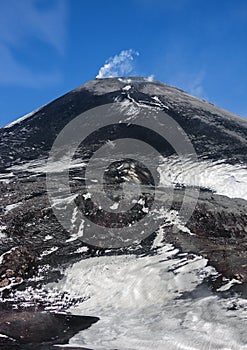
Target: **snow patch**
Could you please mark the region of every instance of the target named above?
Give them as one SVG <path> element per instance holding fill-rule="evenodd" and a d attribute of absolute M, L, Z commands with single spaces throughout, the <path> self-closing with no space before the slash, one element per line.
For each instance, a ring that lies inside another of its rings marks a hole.
<path fill-rule="evenodd" d="M 236 301 L 243 307 L 238 311 L 229 309 L 236 299 L 227 301 L 213 295 L 205 295 L 195 298 L 179 298 L 183 293 L 193 291 L 206 277 L 216 274 L 214 270 L 207 266 L 207 260 L 199 256 L 183 254 L 177 254 L 178 250 L 168 244 L 162 246 L 161 237 L 156 243 L 159 247 L 156 255 L 137 257 L 133 255 L 111 256 L 96 257 L 82 260 L 66 270 L 64 278 L 57 283 L 50 285 L 63 292 L 69 290 L 72 296 L 79 297 L 86 297 L 85 301 L 70 309 L 73 314 L 81 314 L 100 315 L 100 322 L 74 336 L 70 341 L 70 346 L 84 346 L 96 349 L 110 348 L 147 350 L 154 349 L 167 349 L 171 350 L 192 349 L 235 349 L 244 350 L 247 339 L 245 325 L 246 313 L 242 309 L 247 302 L 241 299 Z"/>
<path fill-rule="evenodd" d="M 42 252 L 41 256 L 40 254 L 41 258 L 43 257 L 51 254 L 58 250 L 58 247 L 53 247 L 49 249 Z"/>
<path fill-rule="evenodd" d="M 84 229 L 84 222 L 85 224 L 84 220 L 82 220 L 79 226 L 78 231 L 77 233 L 72 234 L 70 238 L 65 241 L 67 242 L 71 242 L 79 238 L 83 237 Z"/>
<path fill-rule="evenodd" d="M 36 174 L 54 173 L 58 173 L 63 172 L 69 169 L 75 169 L 84 167 L 87 163 L 80 161 L 82 160 L 73 160 L 72 163 L 66 156 L 58 161 L 49 161 L 48 163 L 46 159 L 36 160 L 12 166 L 13 167 L 8 168 L 8 170 L 15 171 L 25 171 Z"/>
<path fill-rule="evenodd" d="M 15 175 L 11 172 L 11 173 L 4 174 L 0 174 L 0 182 L 2 182 L 8 184 L 10 183 L 12 179 Z"/>
<path fill-rule="evenodd" d="M 86 330 L 75 335 L 70 341 L 70 346 L 89 347 L 93 349 L 136 349 L 141 350 L 160 349 L 178 350 L 185 349 L 231 349 L 246 350 L 247 337 L 245 327 L 246 313 L 244 309 L 247 305 L 246 299 L 232 299 L 226 300 L 211 294 L 206 296 L 202 291 L 202 296 L 195 298 L 179 298 L 184 292 L 193 292 L 207 276 L 215 275 L 215 271 L 207 266 L 207 260 L 199 256 L 184 254 L 178 254 L 178 250 L 169 244 L 162 244 L 162 237 L 158 236 L 156 243 L 158 254 L 138 257 L 134 255 L 108 256 L 102 256 L 82 260 L 66 270 L 64 278 L 51 286 L 57 288 L 62 292 L 70 290 L 71 296 L 87 298 L 85 301 L 70 309 L 73 314 L 84 315 L 82 314 L 100 315 L 101 321 Z M 241 309 L 231 311 L 231 307 L 236 302 Z"/>
<path fill-rule="evenodd" d="M 128 85 L 124 87 L 123 86 L 122 90 L 127 91 L 128 91 L 132 88 L 131 85 Z"/>
<path fill-rule="evenodd" d="M 89 250 L 88 247 L 84 246 L 79 248 L 74 252 L 78 254 L 81 253 L 87 252 Z"/>
<path fill-rule="evenodd" d="M 6 214 L 10 211 L 20 206 L 21 204 L 22 206 L 22 202 L 18 202 L 18 203 L 11 204 L 6 206 L 5 209 L 5 214 Z"/>
<path fill-rule="evenodd" d="M 47 241 L 53 239 L 53 236 L 49 235 L 47 235 L 44 237 L 44 241 Z"/>
<path fill-rule="evenodd" d="M 207 188 L 214 191 L 218 194 L 227 196 L 231 198 L 241 198 L 247 200 L 247 168 L 240 165 L 230 165 L 223 161 L 218 162 L 206 161 L 200 161 L 196 162 L 193 160 L 176 157 L 163 159 L 158 168 L 160 175 L 160 182 L 162 186 L 167 187 L 175 186 L 177 184 Z"/>
<path fill-rule="evenodd" d="M 110 206 L 110 209 L 115 210 L 117 210 L 119 206 L 119 203 L 118 202 L 114 202 L 116 203 L 112 203 L 114 204 Z"/>

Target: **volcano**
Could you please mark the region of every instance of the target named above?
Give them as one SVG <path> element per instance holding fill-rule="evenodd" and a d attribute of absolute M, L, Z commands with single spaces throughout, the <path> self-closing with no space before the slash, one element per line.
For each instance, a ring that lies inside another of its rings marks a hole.
<path fill-rule="evenodd" d="M 184 346 L 200 349 L 212 346 L 219 349 L 231 343 L 233 349 L 245 349 L 247 341 L 242 321 L 246 315 L 247 273 L 247 121 L 204 100 L 194 97 L 179 89 L 140 77 L 123 77 L 92 80 L 39 109 L 0 129 L 0 184 L 1 198 L 0 227 L 0 275 L 1 309 L 11 315 L 11 310 L 18 308 L 23 312 L 61 311 L 92 314 L 101 318 L 96 324 L 73 337 L 70 343 L 86 348 L 150 349 L 154 346 L 159 349 L 180 349 Z M 218 335 L 224 333 L 225 337 L 211 337 L 205 327 Z M 37 334 L 40 325 L 36 322 Z"/>

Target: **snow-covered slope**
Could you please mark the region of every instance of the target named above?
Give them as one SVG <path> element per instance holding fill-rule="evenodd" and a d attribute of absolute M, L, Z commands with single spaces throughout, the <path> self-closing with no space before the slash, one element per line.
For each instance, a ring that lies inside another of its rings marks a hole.
<path fill-rule="evenodd" d="M 247 306 L 247 301 L 232 298 L 226 301 L 210 293 L 206 287 L 199 286 L 207 276 L 214 275 L 215 271 L 207 266 L 207 261 L 197 256 L 191 256 L 189 260 L 186 255 L 180 255 L 170 244 L 158 249 L 156 256 L 149 256 L 137 257 L 133 255 L 112 257 L 100 257 L 80 261 L 67 270 L 63 279 L 55 286 L 61 291 L 69 290 L 75 297 L 86 297 L 86 301 L 76 307 L 70 308 L 72 312 L 79 315 L 84 314 L 99 314 L 102 320 L 89 330 L 80 333 L 70 340 L 70 345 L 84 345 L 94 349 L 137 349 L 141 350 L 158 349 L 180 350 L 185 349 L 195 350 L 208 349 L 234 349 L 243 350 L 247 348 L 247 336 L 241 324 L 246 322 L 247 312 L 242 310 Z M 241 311 L 230 311 L 235 302 L 241 309 Z M 193 295 L 193 291 L 196 297 L 181 298 L 182 294 Z M 198 288 L 198 292 L 194 292 Z"/>

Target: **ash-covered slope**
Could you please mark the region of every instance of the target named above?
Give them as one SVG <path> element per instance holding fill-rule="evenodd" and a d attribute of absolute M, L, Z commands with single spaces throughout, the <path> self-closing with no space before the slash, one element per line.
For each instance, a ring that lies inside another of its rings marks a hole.
<path fill-rule="evenodd" d="M 183 91 L 156 81 L 150 82 L 143 78 L 109 78 L 107 79 L 96 79 L 74 90 L 21 119 L 21 121 L 12 123 L 0 130 L 1 148 L 1 163 L 2 168 L 24 160 L 36 160 L 48 154 L 56 136 L 68 122 L 84 111 L 100 105 L 126 99 L 134 99 L 137 103 L 164 108 L 168 114 L 177 121 L 192 141 L 198 156 L 210 159 L 227 159 L 228 163 L 246 163 L 247 145 L 246 139 L 247 121 L 215 106 L 205 101 L 192 96 Z"/>
<path fill-rule="evenodd" d="M 135 123 L 135 110 L 162 110 L 181 127 L 192 143 L 199 161 L 195 163 L 189 159 L 184 159 L 182 170 L 172 152 L 168 143 L 160 144 L 156 136 L 148 131 L 128 128 L 123 129 L 121 123 L 109 132 L 102 128 L 89 143 L 91 147 L 109 140 L 113 142 L 125 133 L 124 137 L 149 139 L 158 144 L 159 150 L 166 160 L 156 166 L 160 176 L 161 185 L 166 189 L 176 188 L 176 196 L 170 209 L 177 214 L 186 187 L 196 187 L 202 190 L 194 212 L 187 224 L 174 235 L 169 230 L 174 224 L 181 228 L 179 214 L 171 220 L 164 214 L 165 239 L 187 252 L 199 253 L 205 257 L 221 272 L 230 279 L 237 276 L 240 280 L 247 281 L 245 260 L 247 256 L 246 250 L 247 238 L 247 188 L 247 121 L 198 98 L 192 96 L 180 90 L 157 81 L 150 82 L 143 78 L 120 78 L 96 79 L 74 90 L 21 119 L 0 129 L 0 180 L 1 200 L 0 235 L 1 243 L 0 250 L 2 254 L 20 244 L 30 251 L 29 256 L 36 257 L 37 265 L 49 263 L 53 267 L 92 255 L 97 249 L 83 243 L 82 231 L 72 234 L 63 228 L 54 214 L 47 196 L 45 173 L 59 172 L 64 166 L 55 162 L 54 167 L 45 167 L 49 152 L 57 136 L 66 125 L 81 113 L 96 107 L 111 103 L 122 103 L 129 116 L 128 123 Z M 155 236 L 151 231 L 139 246 L 132 248 L 139 252 L 148 252 Z M 82 184 L 77 182 L 81 164 L 78 160 L 73 164 L 74 178 L 74 186 L 78 190 Z M 3 286 L 13 282 L 4 275 L 9 265 L 4 261 L 1 281 Z M 60 206 L 67 205 L 71 198 L 60 198 Z M 24 277 L 28 271 L 21 271 L 19 275 L 15 272 L 14 277 Z"/>

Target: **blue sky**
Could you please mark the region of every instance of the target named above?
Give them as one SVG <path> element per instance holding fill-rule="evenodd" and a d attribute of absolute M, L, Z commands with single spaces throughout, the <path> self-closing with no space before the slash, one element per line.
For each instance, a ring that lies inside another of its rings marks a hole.
<path fill-rule="evenodd" d="M 247 0 L 128 0 L 122 1 L 110 0 L 1 0 L 0 5 L 0 127 L 58 97 L 76 87 L 98 76 L 106 76 L 118 74 L 152 76 L 156 79 L 183 89 L 242 116 L 247 117 Z"/>

